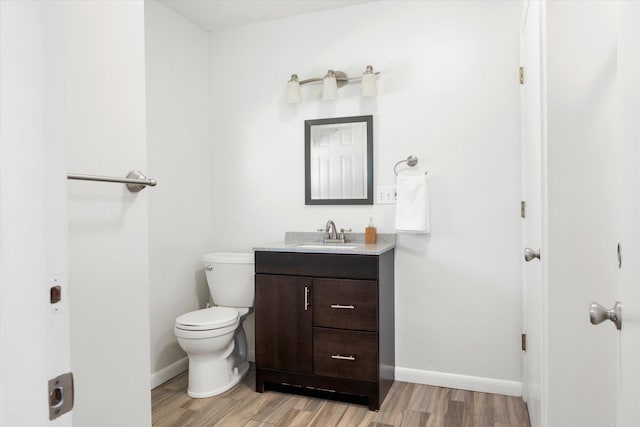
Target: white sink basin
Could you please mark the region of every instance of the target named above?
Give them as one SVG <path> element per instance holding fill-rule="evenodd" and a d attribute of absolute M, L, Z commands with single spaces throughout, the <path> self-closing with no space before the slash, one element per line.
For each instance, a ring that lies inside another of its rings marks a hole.
<path fill-rule="evenodd" d="M 358 247 L 356 246 L 351 246 L 343 244 L 302 244 L 297 246 L 298 248 L 317 249 L 355 249 Z"/>

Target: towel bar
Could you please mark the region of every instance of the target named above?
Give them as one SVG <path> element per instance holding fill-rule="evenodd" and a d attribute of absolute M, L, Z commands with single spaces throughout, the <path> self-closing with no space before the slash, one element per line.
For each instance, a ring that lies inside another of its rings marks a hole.
<path fill-rule="evenodd" d="M 105 182 L 124 183 L 130 192 L 139 192 L 147 186 L 157 186 L 157 181 L 153 179 L 149 179 L 139 171 L 134 170 L 128 173 L 126 178 L 111 177 L 79 174 L 68 174 L 67 178 L 71 180 L 77 180 L 94 181 Z"/>

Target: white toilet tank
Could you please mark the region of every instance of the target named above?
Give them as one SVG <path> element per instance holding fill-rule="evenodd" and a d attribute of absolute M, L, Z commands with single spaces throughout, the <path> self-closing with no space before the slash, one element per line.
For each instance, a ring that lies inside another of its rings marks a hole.
<path fill-rule="evenodd" d="M 203 256 L 203 261 L 208 285 L 213 301 L 215 305 L 230 307 L 243 307 L 248 308 L 253 307 L 254 301 L 254 253 L 211 253 Z"/>

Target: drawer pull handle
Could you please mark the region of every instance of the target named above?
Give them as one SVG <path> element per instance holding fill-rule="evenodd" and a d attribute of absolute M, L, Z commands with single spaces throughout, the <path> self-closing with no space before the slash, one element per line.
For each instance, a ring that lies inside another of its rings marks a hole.
<path fill-rule="evenodd" d="M 309 288 L 310 287 L 306 286 L 304 288 L 304 310 L 307 311 L 309 306 Z"/>
<path fill-rule="evenodd" d="M 345 356 L 338 354 L 334 355 L 332 355 L 331 358 L 334 359 L 344 360 L 355 361 L 355 357 L 353 355 L 347 356 Z"/>
<path fill-rule="evenodd" d="M 331 307 L 333 309 L 355 309 L 355 306 L 353 305 L 346 305 L 336 304 L 332 304 Z"/>

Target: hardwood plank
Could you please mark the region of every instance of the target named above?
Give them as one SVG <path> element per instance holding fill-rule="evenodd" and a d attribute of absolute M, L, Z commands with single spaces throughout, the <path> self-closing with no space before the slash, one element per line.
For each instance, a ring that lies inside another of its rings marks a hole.
<path fill-rule="evenodd" d="M 367 426 L 372 422 L 374 418 L 377 413 L 369 410 L 367 407 L 356 405 L 349 405 L 339 422 L 339 426 L 349 427 L 360 426 Z"/>
<path fill-rule="evenodd" d="M 529 425 L 529 420 L 528 410 L 524 401 L 520 397 L 508 396 L 506 398 L 507 402 L 508 422 L 515 425 Z"/>
<path fill-rule="evenodd" d="M 470 391 L 464 390 L 452 390 L 451 395 L 451 400 L 464 403 L 463 415 L 462 422 L 462 427 L 474 427 L 474 393 Z"/>
<path fill-rule="evenodd" d="M 307 412 L 315 412 L 319 410 L 324 402 L 324 399 L 317 398 L 311 397 L 304 397 L 300 396 L 300 400 L 301 410 Z M 298 407 L 295 408 L 298 409 Z"/>
<path fill-rule="evenodd" d="M 249 421 L 241 426 L 246 427 L 272 427 L 273 425 L 274 424 L 265 423 L 253 420 L 249 420 Z"/>
<path fill-rule="evenodd" d="M 152 416 L 156 419 L 160 420 L 159 427 L 171 426 L 174 421 L 187 411 L 181 407 L 190 399 L 186 394 L 169 390 L 165 390 L 165 392 L 160 400 L 153 401 L 152 410 Z"/>
<path fill-rule="evenodd" d="M 260 393 L 253 393 L 255 394 L 251 397 L 242 401 L 236 401 L 234 407 L 218 421 L 214 424 L 210 424 L 208 425 L 223 426 L 238 426 L 243 425 L 249 421 L 264 403 L 265 400 L 273 398 L 272 393 L 258 394 Z"/>
<path fill-rule="evenodd" d="M 413 384 L 404 382 L 395 382 L 391 388 L 380 409 L 380 410 L 374 418 L 376 422 L 397 426 L 401 425 L 404 415 L 405 410 L 408 406 L 415 388 Z"/>
<path fill-rule="evenodd" d="M 296 397 L 287 396 L 285 397 L 278 395 L 275 393 L 268 393 L 269 399 L 265 401 L 263 405 L 256 412 L 251 418 L 253 420 L 273 424 L 277 423 L 296 405 Z"/>
<path fill-rule="evenodd" d="M 429 418 L 425 427 L 445 427 L 444 424 L 444 415 L 442 414 L 430 414 Z"/>
<path fill-rule="evenodd" d="M 424 403 L 426 399 L 427 393 L 430 393 L 430 386 L 418 386 L 413 389 L 407 408 L 408 409 L 416 411 L 422 411 L 427 412 L 424 407 Z"/>
<path fill-rule="evenodd" d="M 179 391 L 186 390 L 188 383 L 188 371 L 185 372 L 173 378 L 163 385 L 163 388 L 175 391 Z"/>
<path fill-rule="evenodd" d="M 398 425 L 401 427 L 421 427 L 427 425 L 430 415 L 429 413 L 417 411 L 409 410 L 405 410 L 403 414 L 403 418 L 401 424 Z"/>
<path fill-rule="evenodd" d="M 506 396 L 496 395 L 490 395 L 493 402 L 493 423 L 502 423 L 509 424 L 509 418 L 508 414 Z"/>
<path fill-rule="evenodd" d="M 294 408 L 290 408 L 280 419 L 277 424 L 277 426 L 282 427 L 306 426 L 308 420 L 306 419 L 309 414 L 307 412 L 306 414 L 299 410 Z"/>
<path fill-rule="evenodd" d="M 474 406 L 473 427 L 494 427 L 494 402 L 493 395 L 479 392 L 474 392 Z"/>
<path fill-rule="evenodd" d="M 329 401 L 322 403 L 309 422 L 309 426 L 325 427 L 328 426 L 337 426 L 340 420 L 346 411 L 348 404 Z"/>
<path fill-rule="evenodd" d="M 171 427 L 175 425 L 180 423 L 183 419 L 184 411 L 175 411 L 162 415 L 162 420 L 160 423 L 154 424 L 154 426 L 163 427 Z"/>
<path fill-rule="evenodd" d="M 215 404 L 211 404 L 211 400 L 207 399 L 198 399 L 201 400 L 208 400 L 207 405 L 196 411 L 192 409 L 192 410 L 197 416 L 196 420 L 190 425 L 197 426 L 210 426 L 215 424 L 221 420 L 231 412 L 237 409 L 238 401 L 223 398 L 221 399 L 216 399 Z"/>
<path fill-rule="evenodd" d="M 494 423 L 501 424 L 514 427 L 525 426 L 529 424 L 528 413 L 524 401 L 519 397 L 497 395 L 493 395 Z"/>
<path fill-rule="evenodd" d="M 443 423 L 445 427 L 462 427 L 464 412 L 464 403 L 450 400 L 447 406 L 447 411 L 444 418 L 444 423 Z"/>

